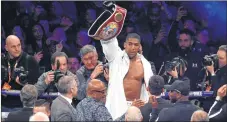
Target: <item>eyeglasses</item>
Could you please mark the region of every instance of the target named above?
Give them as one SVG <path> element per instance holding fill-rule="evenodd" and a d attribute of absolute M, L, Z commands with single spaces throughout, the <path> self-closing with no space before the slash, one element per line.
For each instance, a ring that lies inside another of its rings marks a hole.
<path fill-rule="evenodd" d="M 106 93 L 106 89 L 100 91 L 98 90 L 92 90 L 95 92 L 105 94 Z"/>

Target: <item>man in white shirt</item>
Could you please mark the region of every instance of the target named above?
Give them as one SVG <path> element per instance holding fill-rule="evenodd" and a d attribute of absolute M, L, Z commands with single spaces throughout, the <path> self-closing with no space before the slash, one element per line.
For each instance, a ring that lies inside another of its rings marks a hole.
<path fill-rule="evenodd" d="M 149 79 L 153 74 L 150 63 L 144 58 L 144 56 L 138 53 L 140 51 L 141 47 L 141 39 L 139 35 L 135 33 L 131 33 L 127 35 L 124 45 L 125 50 L 122 51 L 118 45 L 118 41 L 115 37 L 109 40 L 103 41 L 105 40 L 101 40 L 101 43 L 105 56 L 109 63 L 109 80 L 106 105 L 114 120 L 115 119 L 123 115 L 127 110 L 130 105 L 131 107 L 132 101 L 135 106 L 139 107 L 144 105 L 144 103 L 148 101 L 149 97 L 148 93 L 146 89 Z"/>

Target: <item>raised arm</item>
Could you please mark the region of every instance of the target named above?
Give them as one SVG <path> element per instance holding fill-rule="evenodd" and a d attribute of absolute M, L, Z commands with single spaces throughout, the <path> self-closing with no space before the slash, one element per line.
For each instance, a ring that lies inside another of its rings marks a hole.
<path fill-rule="evenodd" d="M 113 38 L 107 41 L 104 41 L 100 40 L 103 50 L 103 54 L 104 53 L 106 58 L 108 61 L 109 62 L 113 61 L 116 57 L 116 56 L 120 54 L 122 50 L 120 48 L 118 45 L 118 41 L 116 37 Z"/>

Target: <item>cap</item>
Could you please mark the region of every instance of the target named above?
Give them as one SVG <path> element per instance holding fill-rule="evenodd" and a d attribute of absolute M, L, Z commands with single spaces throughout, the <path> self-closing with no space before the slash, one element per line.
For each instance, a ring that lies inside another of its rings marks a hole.
<path fill-rule="evenodd" d="M 168 91 L 173 91 L 171 90 L 176 91 L 180 93 L 181 93 L 181 94 L 186 96 L 189 95 L 190 89 L 190 81 L 187 81 L 178 80 L 174 81 L 171 85 L 165 85 L 164 88 Z"/>
<path fill-rule="evenodd" d="M 89 29 L 88 31 L 88 35 L 96 40 L 108 40 L 113 38 L 117 36 L 118 36 L 121 31 L 124 24 L 125 19 L 127 11 L 127 10 L 115 4 L 112 4 L 113 8 L 110 10 L 105 10 L 95 21 Z"/>

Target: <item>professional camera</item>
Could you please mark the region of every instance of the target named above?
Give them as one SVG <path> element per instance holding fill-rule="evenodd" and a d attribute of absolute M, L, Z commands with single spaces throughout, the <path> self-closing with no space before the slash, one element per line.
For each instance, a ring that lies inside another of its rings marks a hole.
<path fill-rule="evenodd" d="M 59 70 L 60 64 L 59 60 L 57 60 L 57 68 L 54 73 L 54 83 L 58 83 L 58 80 L 63 76 L 65 75 Z"/>
<path fill-rule="evenodd" d="M 18 67 L 20 68 L 15 68 L 13 74 L 12 72 L 12 77 L 10 78 L 15 79 L 16 79 L 17 75 L 19 78 L 19 82 L 23 84 L 26 84 L 27 83 L 28 71 L 25 71 L 24 67 L 22 66 Z"/>
<path fill-rule="evenodd" d="M 217 54 L 213 54 L 211 55 L 205 55 L 202 62 L 204 66 L 211 66 L 213 61 L 214 64 L 214 68 L 217 68 L 218 66 L 218 55 Z"/>
<path fill-rule="evenodd" d="M 167 61 L 165 65 L 165 67 L 164 67 L 166 72 L 170 72 L 170 71 L 174 70 L 174 68 L 179 66 L 179 63 L 176 61 Z M 178 69 L 178 68 L 177 67 L 177 69 Z M 178 71 L 178 73 L 179 73 L 179 72 Z"/>
<path fill-rule="evenodd" d="M 109 69 L 109 63 L 103 63 L 103 69 L 107 69 L 105 68 Z"/>

